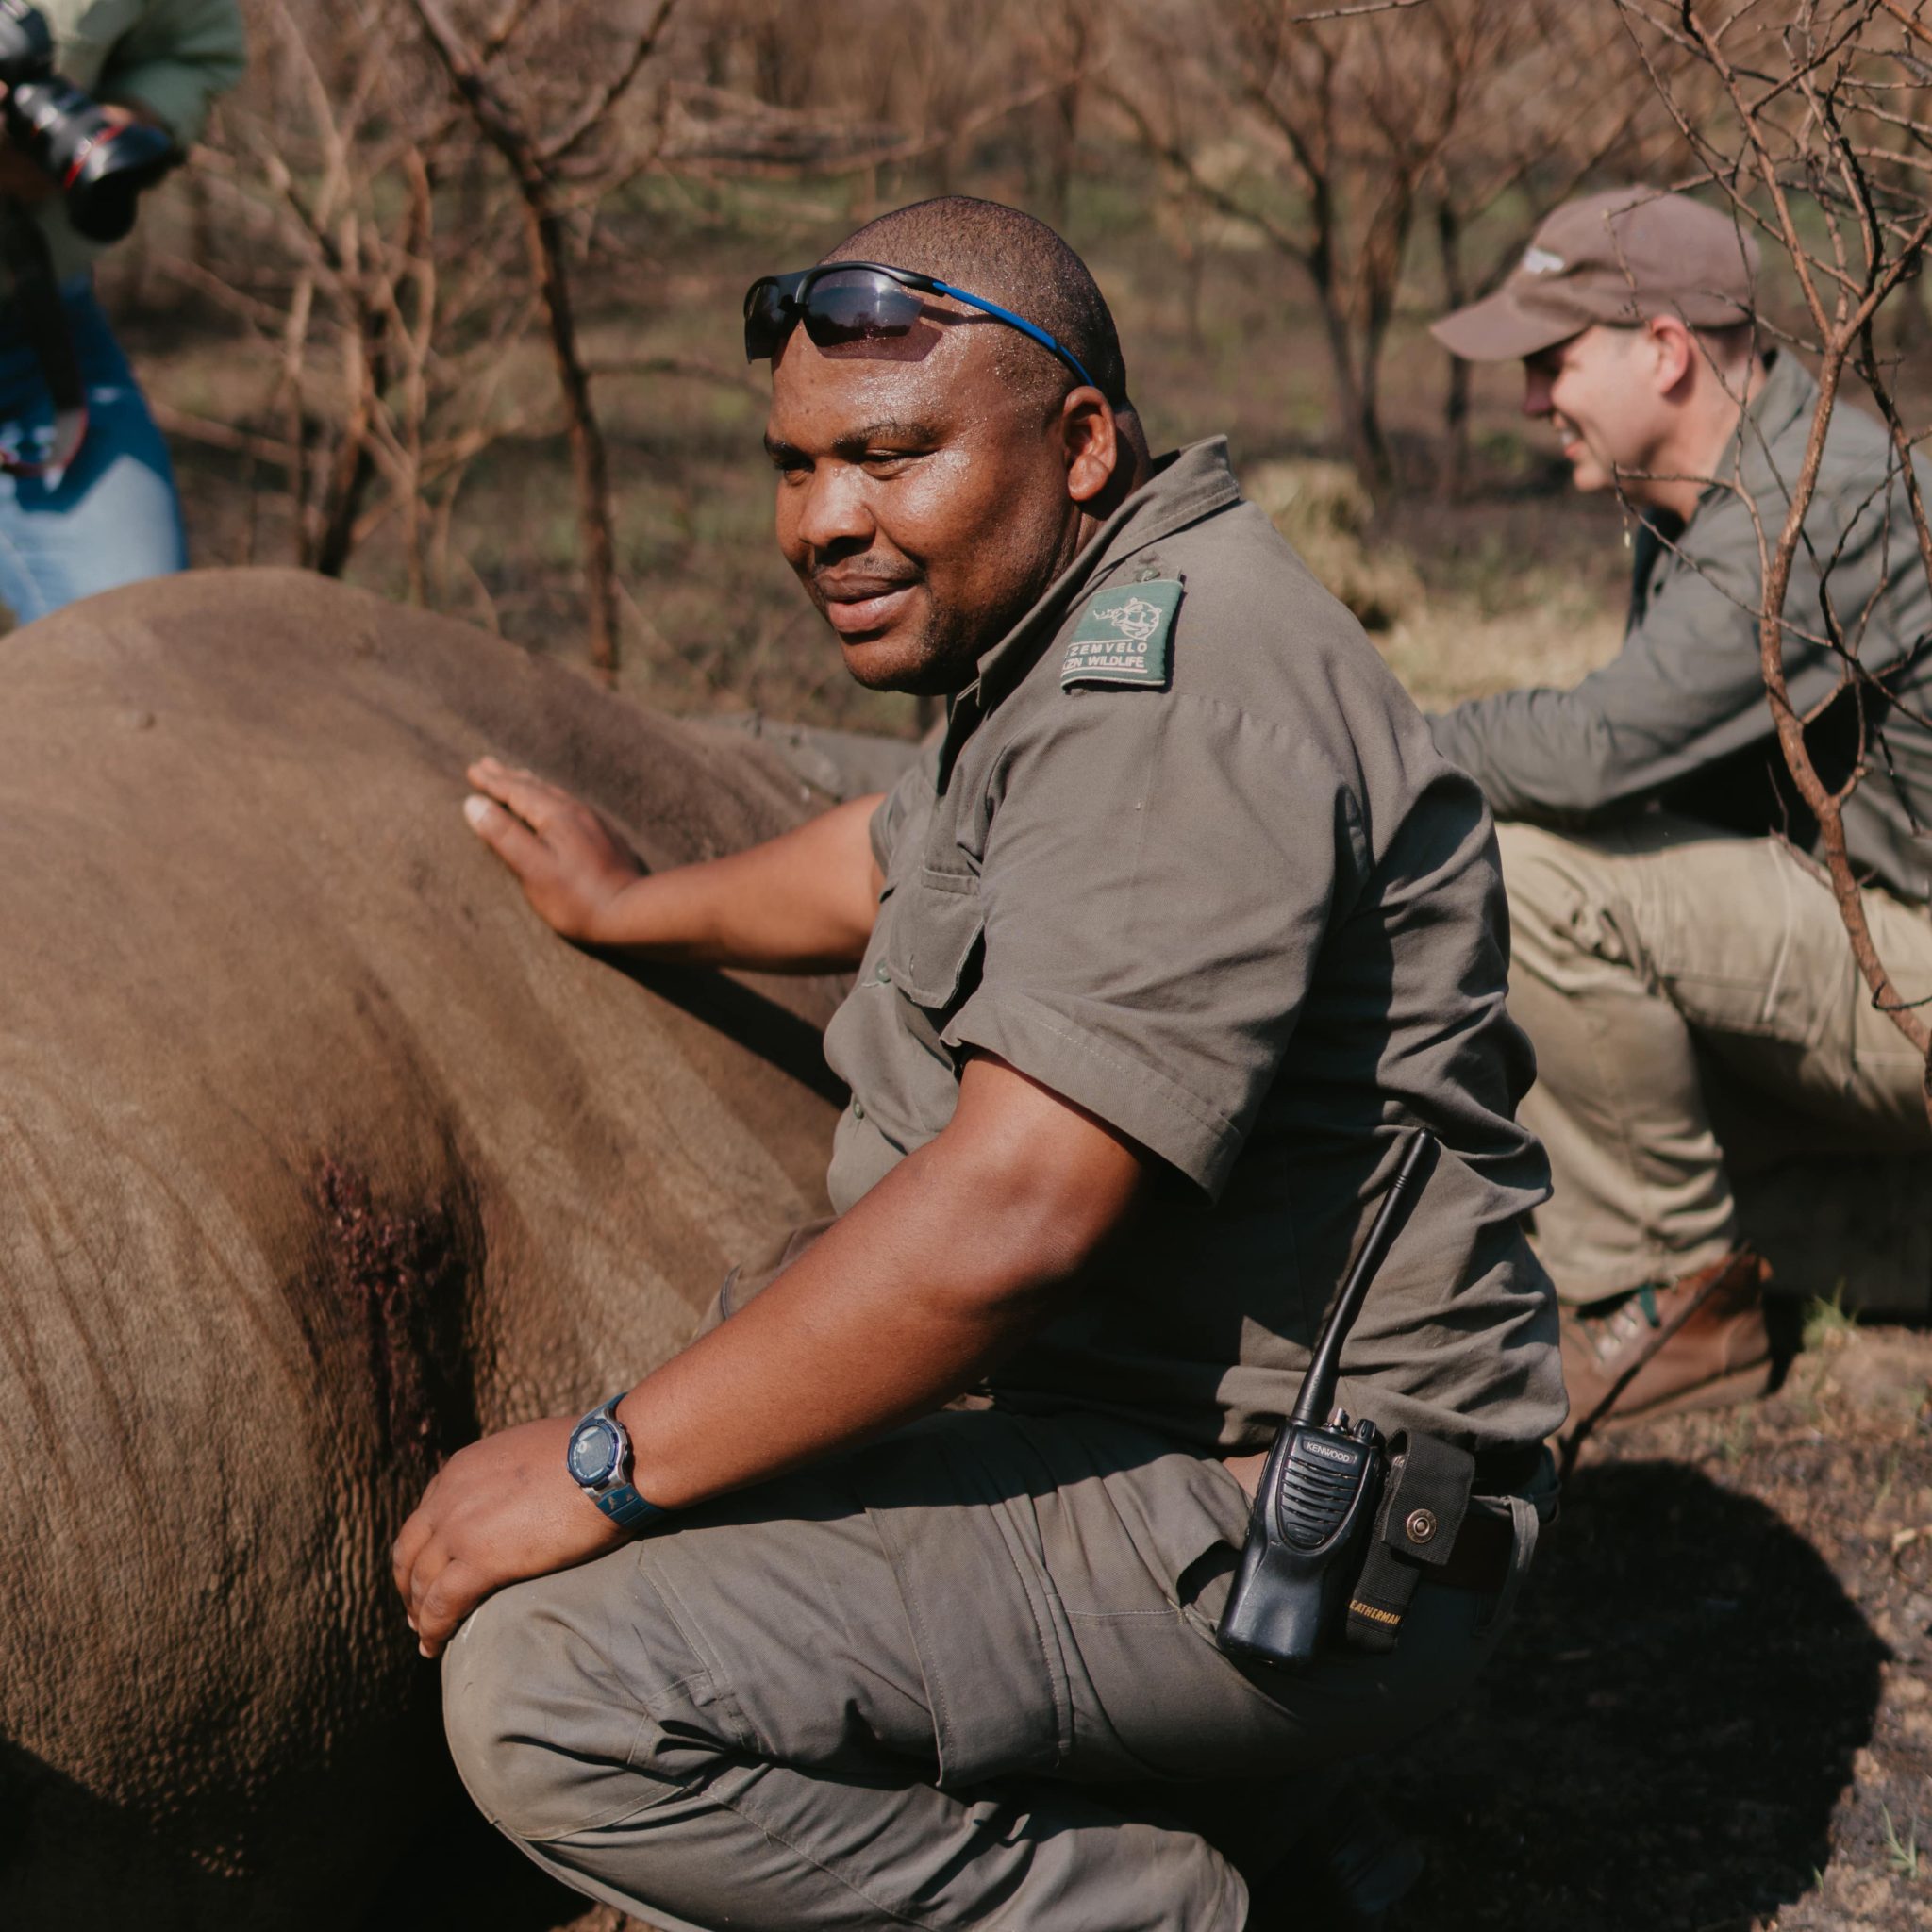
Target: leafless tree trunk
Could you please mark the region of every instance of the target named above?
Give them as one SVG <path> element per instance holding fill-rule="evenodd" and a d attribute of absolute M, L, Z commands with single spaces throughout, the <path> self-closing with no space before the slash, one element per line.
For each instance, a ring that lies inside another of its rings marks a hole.
<path fill-rule="evenodd" d="M 476 51 L 462 39 L 437 0 L 412 0 L 426 34 L 478 129 L 508 163 L 521 200 L 531 272 L 544 314 L 572 454 L 587 592 L 590 660 L 601 677 L 613 683 L 618 664 L 618 598 L 608 457 L 577 338 L 558 165 L 599 124 L 653 50 L 675 1 L 662 0 L 614 81 L 584 104 L 564 131 L 543 142 L 500 86 L 488 76 Z"/>
<path fill-rule="evenodd" d="M 1579 173 L 1616 146 L 1618 116 L 1648 97 L 1634 61 L 1598 75 L 1585 108 L 1575 105 L 1575 73 L 1590 37 L 1576 23 L 1580 8 L 1541 0 L 1373 0 L 1352 6 L 1292 10 L 1273 0 L 1212 0 L 1199 6 L 1139 0 L 1136 59 L 1115 60 L 1106 86 L 1138 139 L 1204 208 L 1251 228 L 1303 276 L 1322 328 L 1339 425 L 1362 481 L 1378 493 L 1393 480 L 1394 464 L 1383 423 L 1382 369 L 1418 220 L 1433 226 L 1436 252 L 1456 286 L 1469 288 L 1461 253 L 1469 224 L 1496 199 L 1558 157 L 1556 174 Z M 1465 458 L 1466 377 L 1452 375 L 1449 477 L 1458 476 Z"/>

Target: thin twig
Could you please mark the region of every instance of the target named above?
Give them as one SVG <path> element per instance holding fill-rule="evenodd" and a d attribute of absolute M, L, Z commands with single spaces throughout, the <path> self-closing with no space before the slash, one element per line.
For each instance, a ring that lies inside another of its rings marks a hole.
<path fill-rule="evenodd" d="M 485 73 L 475 53 L 462 41 L 438 0 L 412 0 L 428 39 L 479 129 L 508 163 L 523 202 L 532 271 L 542 300 L 558 386 L 565 408 L 576 487 L 588 604 L 590 658 L 605 682 L 615 680 L 619 644 L 612 507 L 607 453 L 579 348 L 556 187 L 544 157 L 525 122 Z"/>

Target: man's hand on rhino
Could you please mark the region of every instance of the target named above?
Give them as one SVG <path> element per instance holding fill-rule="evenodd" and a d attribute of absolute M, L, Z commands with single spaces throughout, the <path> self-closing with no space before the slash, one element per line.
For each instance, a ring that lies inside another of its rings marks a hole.
<path fill-rule="evenodd" d="M 423 1655 L 435 1657 L 468 1613 L 487 1596 L 508 1583 L 571 1567 L 604 1554 L 625 1541 L 624 1532 L 603 1516 L 569 1475 L 564 1456 L 575 1419 L 548 1418 L 490 1435 L 458 1452 L 433 1479 L 392 1546 L 392 1574 Z"/>
<path fill-rule="evenodd" d="M 864 956 L 883 887 L 869 831 L 880 795 L 850 800 L 773 840 L 717 858 L 646 872 L 620 838 L 591 808 L 556 786 L 486 757 L 468 770 L 475 791 L 463 806 L 471 825 L 515 874 L 532 906 L 552 927 L 571 941 L 625 949 L 670 965 L 738 967 L 785 973 L 850 972 Z"/>
<path fill-rule="evenodd" d="M 565 791 L 523 770 L 512 770 L 487 757 L 470 767 L 467 775 L 475 791 L 463 804 L 469 824 L 515 874 L 533 908 L 553 928 L 568 939 L 590 943 L 613 943 L 620 938 L 609 918 L 615 901 L 643 874 L 634 857 L 593 809 Z"/>

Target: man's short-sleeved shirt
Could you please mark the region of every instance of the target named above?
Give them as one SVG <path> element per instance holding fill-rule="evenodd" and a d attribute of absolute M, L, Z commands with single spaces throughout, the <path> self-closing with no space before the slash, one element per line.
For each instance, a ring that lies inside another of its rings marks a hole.
<path fill-rule="evenodd" d="M 975 1048 L 997 1056 L 1159 1157 L 1152 1202 L 1074 1306 L 997 1371 L 994 1393 L 1017 1405 L 1100 1407 L 1223 1448 L 1260 1446 L 1291 1406 L 1320 1318 L 1413 1125 L 1431 1127 L 1444 1149 L 1353 1332 L 1340 1397 L 1352 1412 L 1488 1444 L 1535 1442 L 1562 1420 L 1553 1301 L 1522 1226 L 1548 1188 L 1542 1152 L 1513 1117 L 1532 1073 L 1527 1045 L 1504 1010 L 1507 939 L 1492 828 L 1477 787 L 1435 752 L 1424 724 L 1348 613 L 1317 584 L 1259 509 L 1242 501 L 1219 440 L 1169 458 L 1013 631 L 980 656 L 978 680 L 953 702 L 946 736 L 879 808 L 872 833 L 887 884 L 859 979 L 827 1032 L 827 1058 L 852 1090 L 829 1175 L 840 1212 L 952 1119 L 961 1059 Z"/>

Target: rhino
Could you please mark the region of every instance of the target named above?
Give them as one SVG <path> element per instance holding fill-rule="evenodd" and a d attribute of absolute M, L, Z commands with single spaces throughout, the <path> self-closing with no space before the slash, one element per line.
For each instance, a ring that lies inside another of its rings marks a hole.
<path fill-rule="evenodd" d="M 193 573 L 94 598 L 0 641 L 0 1459 L 6 1474 L 0 1624 L 0 1925 L 22 1928 L 340 1928 L 363 1920 L 445 1773 L 432 1667 L 419 1659 L 387 1576 L 390 1541 L 441 1458 L 478 1432 L 601 1401 L 679 1346 L 732 1261 L 817 1213 L 839 1094 L 818 1048 L 837 982 L 630 971 L 556 941 L 459 817 L 464 764 L 485 749 L 566 784 L 606 810 L 653 867 L 708 857 L 775 833 L 826 801 L 756 736 L 675 724 L 476 630 L 295 571 Z"/>

